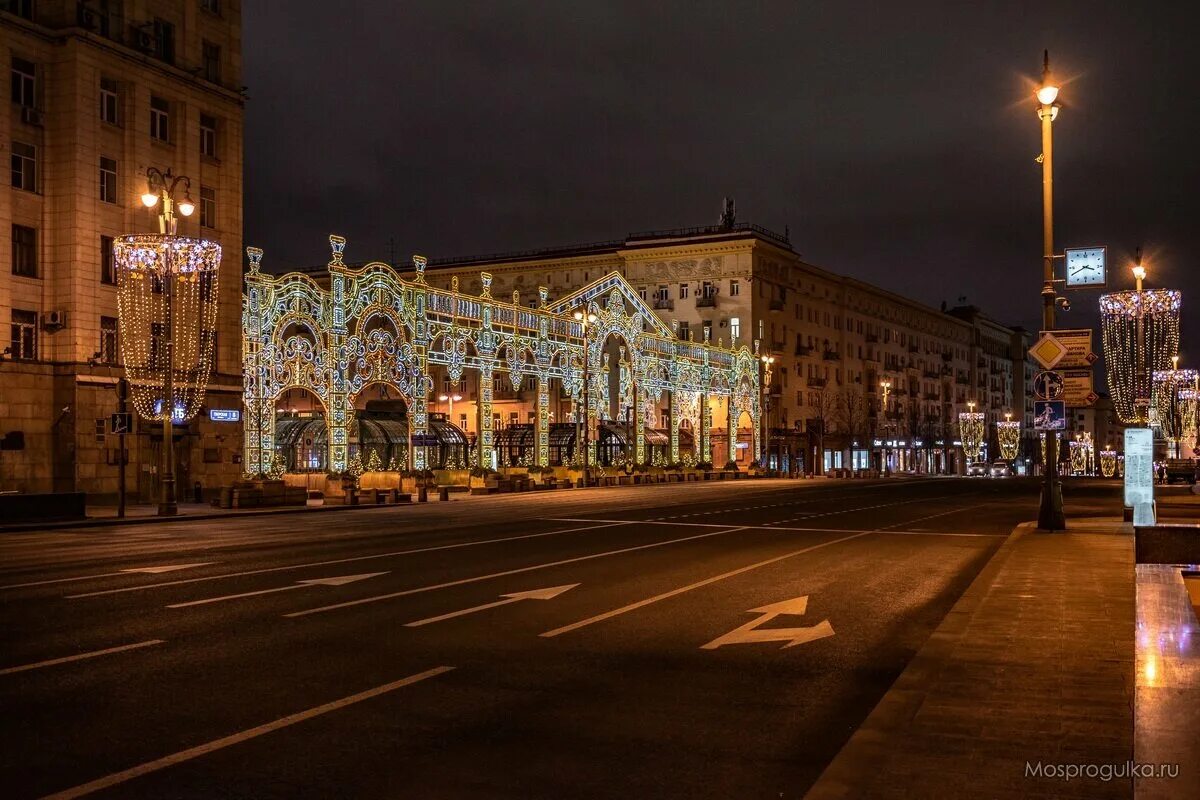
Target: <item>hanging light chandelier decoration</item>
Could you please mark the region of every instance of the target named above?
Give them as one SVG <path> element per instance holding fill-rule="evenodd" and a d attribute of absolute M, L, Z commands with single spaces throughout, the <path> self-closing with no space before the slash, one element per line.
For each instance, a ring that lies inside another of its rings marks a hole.
<path fill-rule="evenodd" d="M 1013 421 L 1011 412 L 1007 412 L 1005 421 L 996 421 L 997 438 L 1001 457 L 1006 460 L 1011 461 L 1017 457 L 1019 448 L 1021 427 L 1020 421 Z"/>
<path fill-rule="evenodd" d="M 1181 448 L 1194 452 L 1198 441 L 1198 430 L 1200 430 L 1200 389 L 1193 387 L 1178 389 L 1178 414 L 1180 422 L 1180 433 L 1179 440 Z"/>
<path fill-rule="evenodd" d="M 134 406 L 142 418 L 161 421 L 168 407 L 175 423 L 192 419 L 202 406 L 214 356 L 221 248 L 216 242 L 166 234 L 124 235 L 114 240 L 113 253 L 116 268 L 121 350 Z M 162 402 L 168 385 L 172 388 L 170 402 Z"/>
<path fill-rule="evenodd" d="M 958 413 L 959 432 L 965 458 L 970 462 L 978 460 L 981 454 L 985 431 L 984 412 L 974 412 L 975 402 L 971 400 L 968 404 L 970 411 Z"/>
<path fill-rule="evenodd" d="M 1070 457 L 1070 466 L 1072 474 L 1077 475 L 1085 474 L 1086 468 L 1086 449 L 1084 443 L 1080 441 L 1068 441 Z"/>
<path fill-rule="evenodd" d="M 1149 420 L 1150 401 L 1152 396 L 1152 377 L 1155 372 L 1168 369 L 1179 348 L 1181 293 L 1173 290 L 1143 290 L 1141 286 L 1147 272 L 1140 262 L 1132 268 L 1138 287 L 1133 291 L 1122 291 L 1102 295 L 1100 299 L 1103 350 L 1107 382 L 1119 419 L 1126 424 L 1146 424 Z"/>
<path fill-rule="evenodd" d="M 1111 478 L 1116 474 L 1117 464 L 1117 451 L 1109 449 L 1100 450 L 1099 459 L 1101 474 L 1106 478 Z"/>
<path fill-rule="evenodd" d="M 1161 431 L 1164 438 L 1171 442 L 1179 443 L 1184 429 L 1187 424 L 1185 415 L 1188 409 L 1181 400 L 1180 393 L 1186 390 L 1190 391 L 1196 387 L 1199 375 L 1195 369 L 1178 369 L 1178 355 L 1172 358 L 1172 368 L 1167 370 L 1157 370 L 1153 373 L 1152 392 L 1152 405 L 1153 421 Z"/>
<path fill-rule="evenodd" d="M 1039 433 L 1039 443 L 1041 459 L 1044 465 L 1046 458 L 1046 434 L 1044 431 Z M 1057 441 L 1061 442 L 1061 437 L 1060 433 L 1056 432 L 1054 434 Z M 1061 445 L 1058 449 L 1061 458 L 1062 450 Z"/>

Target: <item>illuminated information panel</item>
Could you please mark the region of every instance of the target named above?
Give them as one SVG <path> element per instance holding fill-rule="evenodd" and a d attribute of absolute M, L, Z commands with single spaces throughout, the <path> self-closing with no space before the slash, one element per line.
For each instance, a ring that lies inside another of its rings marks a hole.
<path fill-rule="evenodd" d="M 1155 524 L 1154 499 L 1154 481 L 1153 432 L 1151 428 L 1129 428 L 1125 430 L 1124 447 L 1125 453 L 1124 498 L 1125 505 L 1134 507 L 1134 526 Z"/>

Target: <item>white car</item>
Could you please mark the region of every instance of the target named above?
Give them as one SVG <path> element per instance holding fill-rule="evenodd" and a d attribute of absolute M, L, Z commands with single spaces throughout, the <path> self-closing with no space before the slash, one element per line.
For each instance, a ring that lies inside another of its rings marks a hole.
<path fill-rule="evenodd" d="M 965 473 L 967 477 L 984 477 L 988 475 L 989 468 L 987 462 L 975 462 L 967 465 Z"/>
<path fill-rule="evenodd" d="M 992 463 L 989 472 L 990 477 L 1011 477 L 1015 475 L 1015 471 L 1011 463 L 1005 460 L 997 460 Z"/>

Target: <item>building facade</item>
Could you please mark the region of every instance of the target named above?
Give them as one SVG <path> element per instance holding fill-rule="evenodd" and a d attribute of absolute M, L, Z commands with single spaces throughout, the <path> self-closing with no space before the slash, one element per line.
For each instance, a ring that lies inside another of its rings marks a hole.
<path fill-rule="evenodd" d="M 13 178 L 0 191 L 0 302 L 0 318 L 8 327 L 0 351 L 0 491 L 85 491 L 92 495 L 113 495 L 118 482 L 119 438 L 109 433 L 109 416 L 117 410 L 117 382 L 121 369 L 113 240 L 121 234 L 156 231 L 155 215 L 140 203 L 149 166 L 188 176 L 195 214 L 180 220 L 179 233 L 214 240 L 223 247 L 216 353 L 208 403 L 211 408 L 239 410 L 242 386 L 240 328 L 243 125 L 240 0 L 133 0 L 98 2 L 67 0 L 12 0 L 0 9 L 0 58 L 10 71 L 11 102 L 0 104 L 0 146 L 9 151 Z M 235 424 L 212 422 L 204 412 L 198 420 L 177 427 L 174 444 L 181 498 L 197 483 L 211 489 L 240 475 L 241 432 Z M 125 441 L 129 491 L 147 500 L 155 497 L 162 435 L 157 425 L 138 422 Z"/>

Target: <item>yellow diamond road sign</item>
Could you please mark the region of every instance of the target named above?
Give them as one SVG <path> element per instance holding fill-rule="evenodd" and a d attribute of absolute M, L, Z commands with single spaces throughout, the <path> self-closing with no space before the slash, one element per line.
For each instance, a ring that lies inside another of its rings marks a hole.
<path fill-rule="evenodd" d="M 1029 352 L 1044 369 L 1049 370 L 1054 368 L 1068 352 L 1067 348 L 1050 333 L 1046 333 L 1030 348 Z"/>

